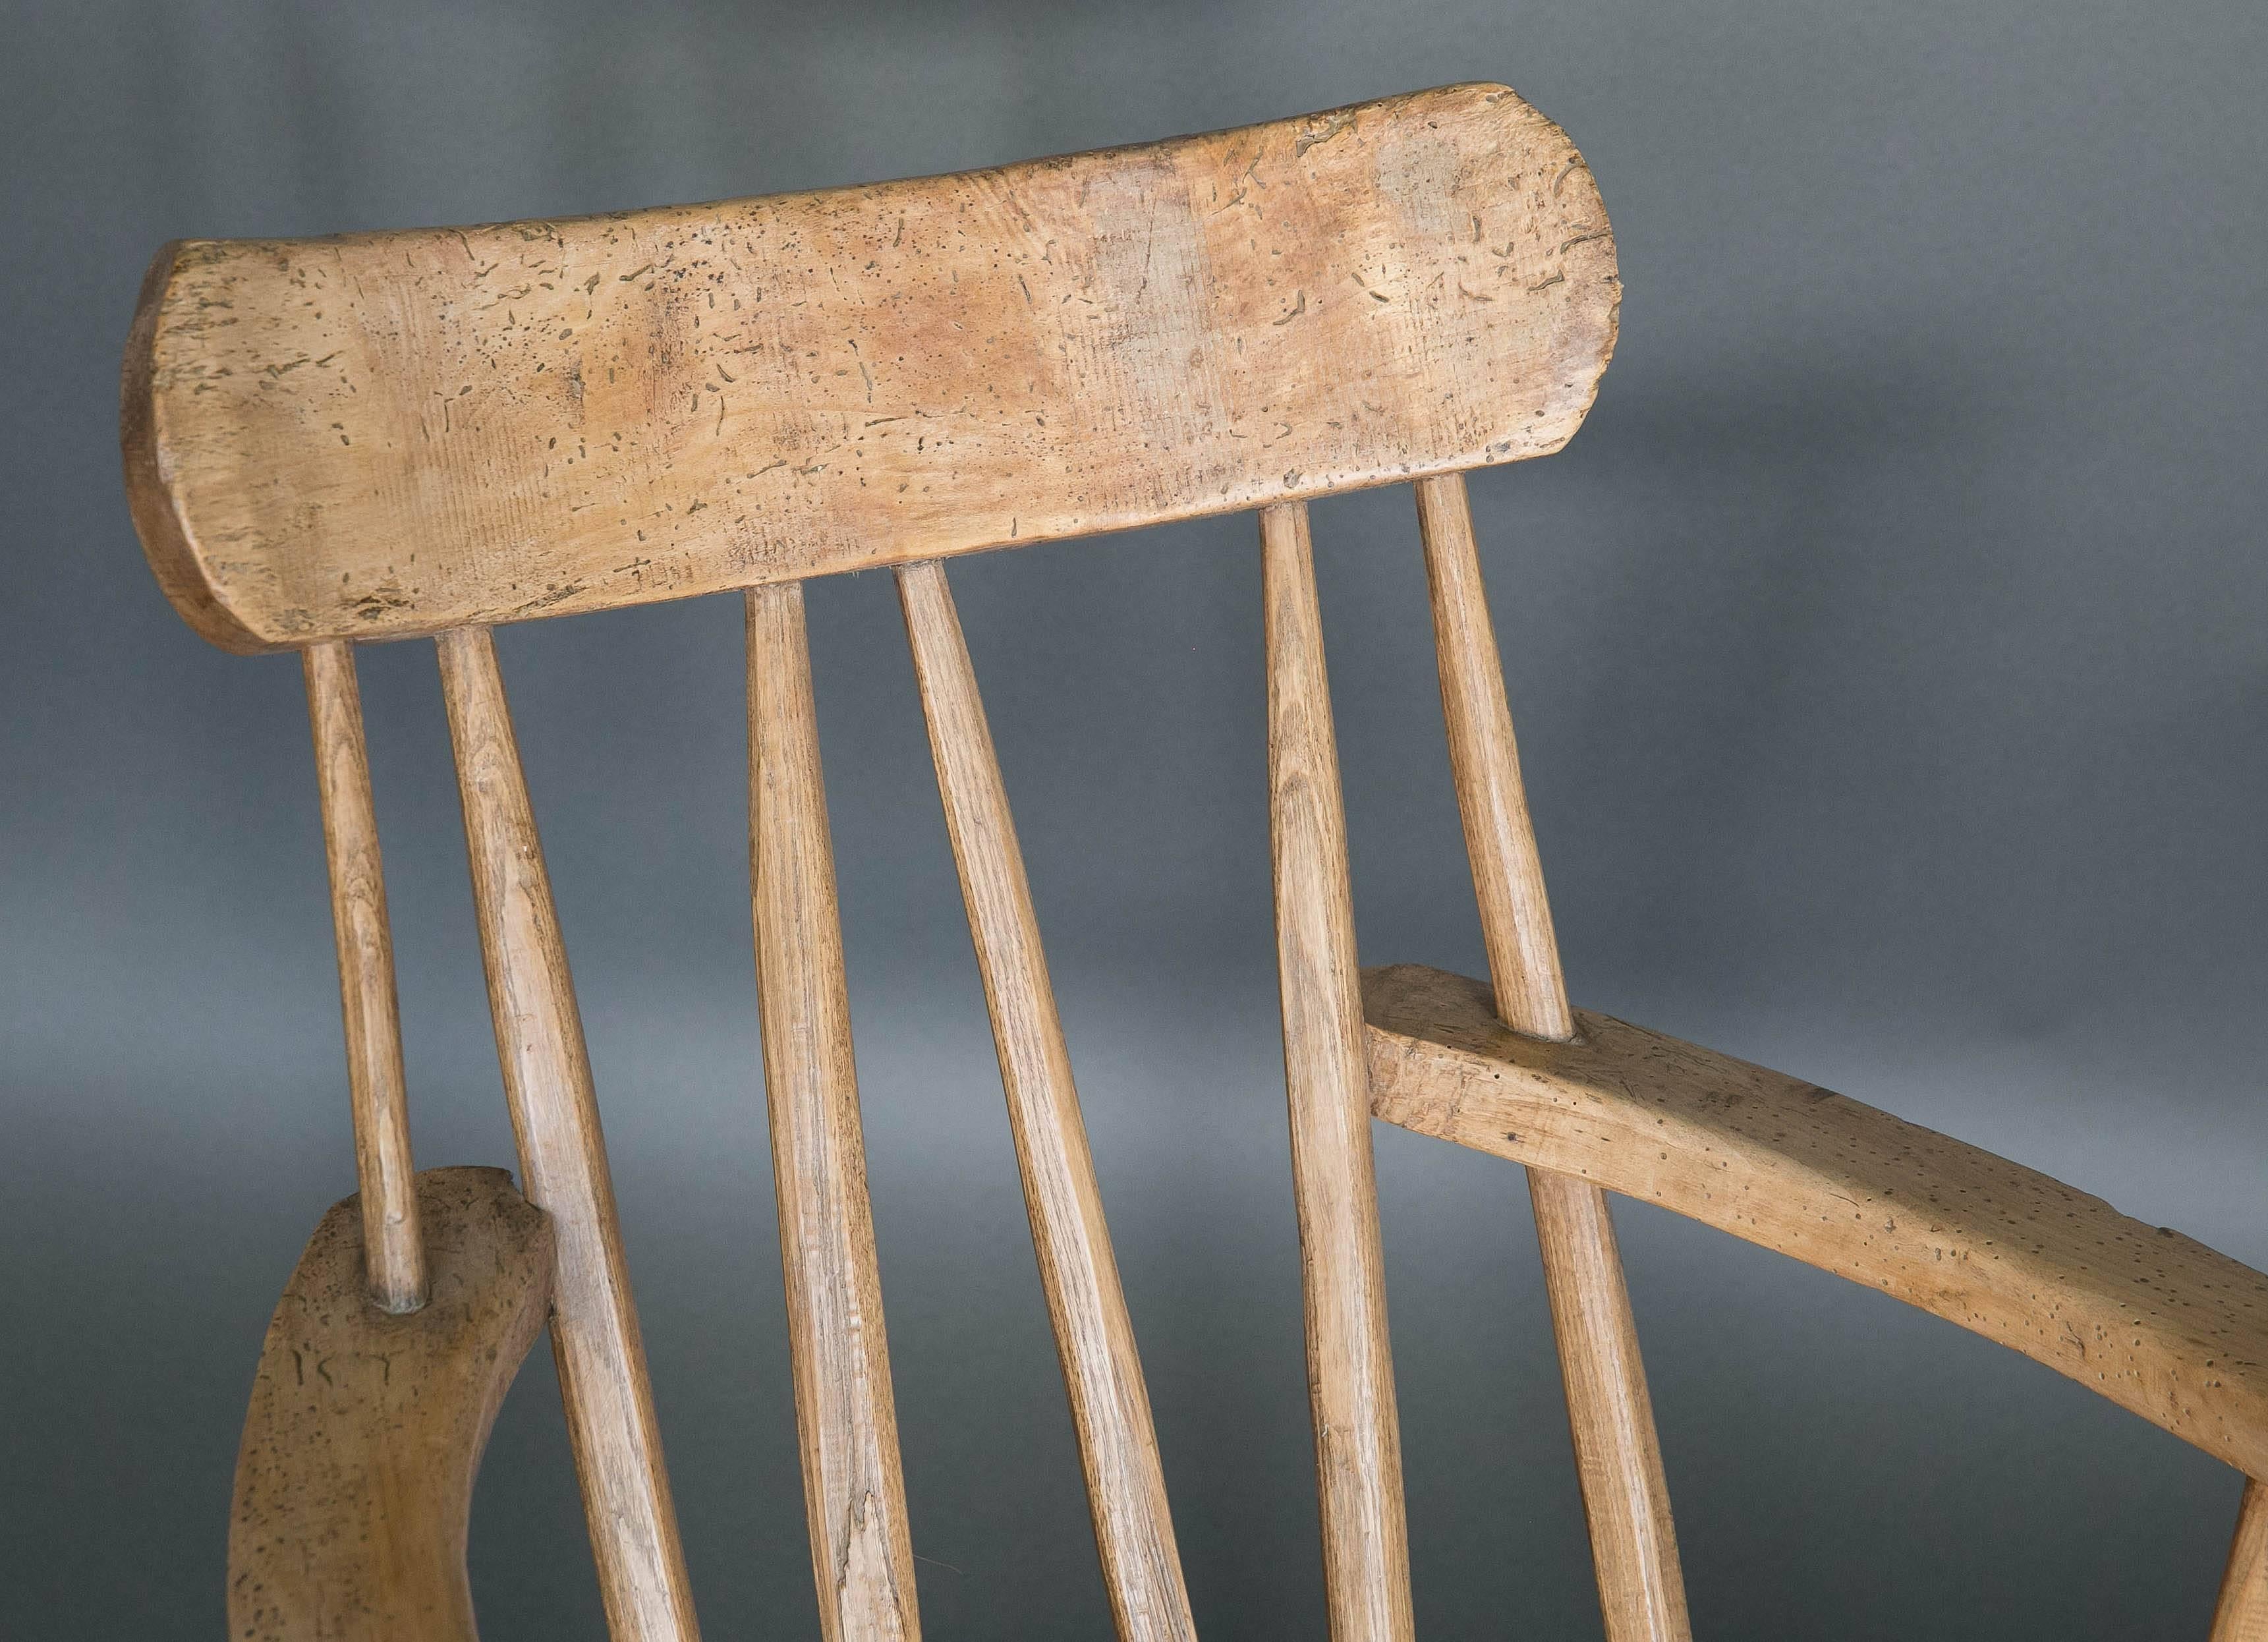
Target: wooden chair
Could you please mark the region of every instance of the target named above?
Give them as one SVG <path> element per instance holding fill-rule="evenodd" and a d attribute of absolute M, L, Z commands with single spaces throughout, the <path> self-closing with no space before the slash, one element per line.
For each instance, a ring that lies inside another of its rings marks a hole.
<path fill-rule="evenodd" d="M 1614 343 L 1619 293 L 1614 244 L 1589 169 L 1560 130 L 1502 86 L 1460 85 L 1233 131 L 946 177 L 570 221 L 164 248 L 145 284 L 125 364 L 123 447 L 136 526 L 163 589 L 195 630 L 232 652 L 298 651 L 306 668 L 331 873 L 361 1191 L 322 1222 L 270 1325 L 240 1455 L 230 1550 L 232 1634 L 243 1638 L 472 1636 L 463 1556 L 469 1490 L 490 1419 L 546 1310 L 612 1634 L 646 1642 L 696 1636 L 577 1006 L 489 629 L 500 623 L 733 590 L 747 600 L 751 868 L 762 1045 L 813 1570 L 829 1642 L 917 1637 L 919 1623 L 870 1207 L 799 583 L 858 568 L 895 567 L 1112 1608 L 1124 1638 L 1194 1637 L 1152 1421 L 1008 804 L 942 563 L 952 555 L 1256 508 L 1264 580 L 1274 865 L 1286 1071 L 1329 1616 L 1336 1642 L 1387 1642 L 1412 1634 L 1402 1475 L 1368 1126 L 1373 1116 L 1527 1165 L 1608 1634 L 1617 1642 L 1689 1633 L 1668 1492 L 1605 1193 L 1633 1195 L 1890 1294 L 2045 1363 L 2255 1477 L 2268 1477 L 2268 1278 L 2053 1181 L 1804 1083 L 1567 1005 L 1468 513 L 1463 470 L 1554 452 L 1582 421 Z M 1305 504 L 1318 495 L 1413 482 L 1455 777 L 1491 981 L 1406 968 L 1357 973 L 1339 780 Z M 438 642 L 497 1039 L 526 1200 L 495 1170 L 412 1171 L 389 939 L 350 646 L 423 634 Z M 2213 1636 L 2268 1637 L 2268 1495 L 2249 1484 Z"/>

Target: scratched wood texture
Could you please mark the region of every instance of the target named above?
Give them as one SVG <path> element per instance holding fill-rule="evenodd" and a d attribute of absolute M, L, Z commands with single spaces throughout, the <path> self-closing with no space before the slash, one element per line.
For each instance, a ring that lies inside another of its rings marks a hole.
<path fill-rule="evenodd" d="M 509 1385 L 543 1322 L 554 1270 L 552 1226 L 497 1168 L 461 1167 L 426 1171 L 415 1181 L 429 1256 L 429 1302 L 412 1313 L 388 1313 L 372 1301 L 365 1282 L 362 1205 L 350 1197 L 324 1215 L 286 1287 L 267 1332 L 239 1449 L 229 1540 L 228 1636 L 241 1642 L 474 1642 L 475 1631 L 465 1560 L 470 1499 L 482 1448 Z"/>
<path fill-rule="evenodd" d="M 1485 983 L 1414 966 L 1395 966 L 1363 976 L 1373 1109 L 1388 1122 L 1653 1203 L 1886 1293 L 2035 1359 L 2250 1476 L 2268 1475 L 2268 1278 L 2177 1233 L 2124 1217 L 2106 1203 L 2021 1166 L 1800 1080 L 1606 1017 L 1577 1011 L 1575 1041 L 1552 1044 L 1511 1032 L 1495 1019 Z"/>
<path fill-rule="evenodd" d="M 1610 230 L 1590 173 L 1563 131 L 1501 85 L 1446 87 L 1226 132 L 942 177 L 595 217 L 282 241 L 181 241 L 161 250 L 146 281 L 126 357 L 122 431 L 129 497 L 150 562 L 180 614 L 213 643 L 246 652 L 588 610 L 1224 512 L 1553 452 L 1580 423 L 1613 345 L 1619 292 Z"/>

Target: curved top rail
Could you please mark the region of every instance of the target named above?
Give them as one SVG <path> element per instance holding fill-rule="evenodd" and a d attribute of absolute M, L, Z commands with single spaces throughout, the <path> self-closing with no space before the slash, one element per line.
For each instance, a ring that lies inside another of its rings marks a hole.
<path fill-rule="evenodd" d="M 1560 129 L 1501 85 L 1447 87 L 1226 132 L 923 180 L 576 219 L 289 240 L 180 241 L 161 250 L 146 281 L 126 357 L 122 435 L 135 522 L 166 593 L 199 633 L 229 650 L 256 652 L 582 611 L 1190 517 L 1551 453 L 1580 424 L 1613 345 L 1619 288 L 1609 224 L 1587 166 Z"/>

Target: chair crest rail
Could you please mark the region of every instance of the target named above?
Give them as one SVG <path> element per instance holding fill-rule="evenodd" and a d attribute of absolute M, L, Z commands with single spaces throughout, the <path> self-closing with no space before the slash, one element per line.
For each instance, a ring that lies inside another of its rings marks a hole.
<path fill-rule="evenodd" d="M 1619 293 L 1611 232 L 1587 167 L 1561 130 L 1503 86 L 1464 85 L 1206 136 L 935 178 L 600 217 L 290 240 L 182 241 L 161 250 L 145 283 L 126 359 L 122 431 L 129 497 L 150 562 L 176 608 L 208 640 L 243 652 L 423 633 L 673 598 L 1219 512 L 1553 452 L 1580 423 L 1613 345 Z"/>

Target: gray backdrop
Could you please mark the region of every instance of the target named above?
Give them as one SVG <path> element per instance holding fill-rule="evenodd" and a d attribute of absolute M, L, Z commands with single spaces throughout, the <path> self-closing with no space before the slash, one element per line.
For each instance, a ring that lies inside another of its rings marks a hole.
<path fill-rule="evenodd" d="M 352 1188 L 323 865 L 298 668 L 197 642 L 169 612 L 137 553 L 114 453 L 115 362 L 146 258 L 170 235 L 273 234 L 561 214 L 991 164 L 1311 110 L 1460 77 L 1506 79 L 1568 128 L 1604 190 L 1628 287 L 1620 350 L 1587 428 L 1563 457 L 1478 478 L 1473 491 L 1545 858 L 1577 1000 L 1816 1079 L 2067 1179 L 2267 1265 L 2260 1098 L 2268 562 L 2261 553 L 2266 24 L 2254 0 L 1156 0 L 1079 7 L 10 4 L 0 48 L 0 1633 L 45 1638 L 217 1635 L 234 1446 L 262 1325 L 325 1205 Z M 1271 958 L 1256 549 L 1236 518 L 965 562 L 954 572 L 1019 814 L 1155 1401 L 1193 1598 L 1211 1638 L 1320 1636 L 1322 1631 Z M 1712 1233 L 1627 1204 L 1619 1210 L 1699 1631 L 1715 1637 L 2202 1637 L 2238 1492 L 2237 1477 L 2077 1387 L 1961 1331 Z M 501 640 L 595 1061 L 693 1576 L 709 1635 L 814 1635 L 761 1101 L 747 903 L 739 614 L 731 598 L 538 624 Z M 1108 1629 L 972 967 L 888 578 L 842 578 L 811 598 L 824 733 L 922 1601 L 934 1637 L 1105 1636 Z M 1519 1172 L 1390 1130 L 1378 1135 L 1419 1612 L 1425 1634 L 1580 1638 L 1598 1633 L 1546 1315 Z M 1399 489 L 1316 511 L 1365 959 L 1483 968 L 1439 725 L 1412 505 Z M 365 653 L 364 681 L 402 977 L 416 1138 L 425 1163 L 510 1160 L 430 646 Z M 474 1578 L 490 1636 L 598 1633 L 594 1592 L 547 1351 L 523 1373 L 491 1447 L 474 1517 Z"/>

